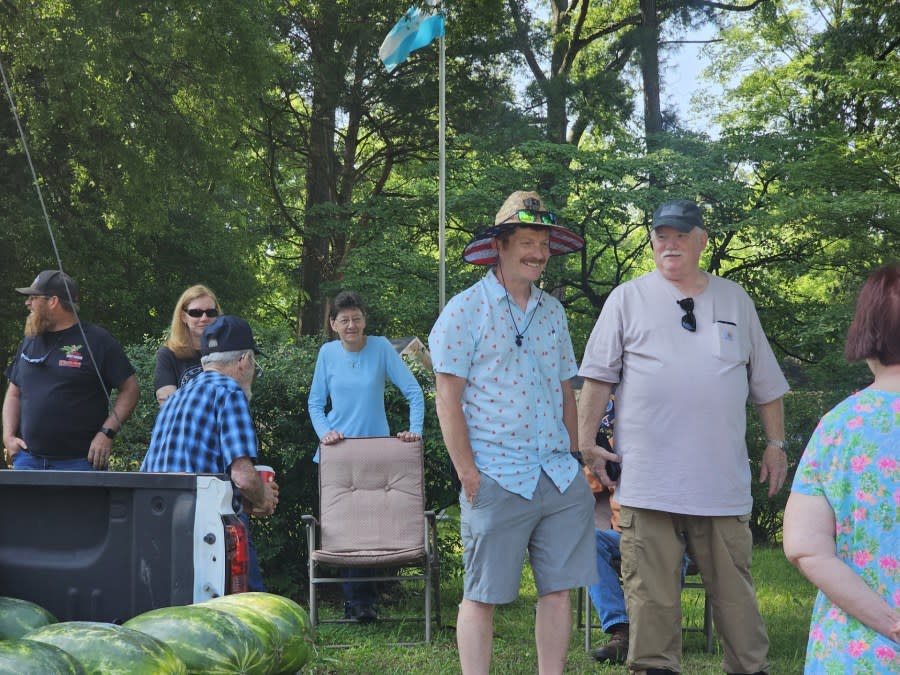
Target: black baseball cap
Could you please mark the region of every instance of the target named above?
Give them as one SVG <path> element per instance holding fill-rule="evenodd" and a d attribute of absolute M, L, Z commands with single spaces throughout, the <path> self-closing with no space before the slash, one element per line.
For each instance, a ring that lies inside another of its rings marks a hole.
<path fill-rule="evenodd" d="M 18 293 L 29 296 L 57 296 L 68 301 L 70 292 L 72 301 L 78 301 L 79 289 L 78 284 L 67 274 L 59 270 L 45 270 L 40 272 L 29 287 L 15 288 Z"/>
<path fill-rule="evenodd" d="M 251 350 L 258 355 L 260 351 L 256 344 L 249 324 L 239 317 L 230 315 L 221 315 L 213 323 L 206 327 L 201 338 L 200 352 L 203 356 L 217 352 Z"/>

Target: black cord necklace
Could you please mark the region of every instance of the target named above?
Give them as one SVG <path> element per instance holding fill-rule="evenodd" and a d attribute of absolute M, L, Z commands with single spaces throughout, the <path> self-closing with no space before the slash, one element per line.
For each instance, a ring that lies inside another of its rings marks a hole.
<path fill-rule="evenodd" d="M 543 293 L 543 289 L 542 288 L 538 299 L 537 304 L 532 312 L 530 317 L 523 330 L 519 331 L 511 309 L 511 305 L 508 291 L 506 294 L 506 298 L 510 317 L 516 331 L 515 342 L 518 348 L 522 346 L 524 336 L 533 320 L 537 310 L 540 305 Z"/>
<path fill-rule="evenodd" d="M 521 347 L 523 343 L 523 339 L 533 320 L 537 310 L 541 302 L 543 294 L 543 288 L 541 288 L 539 297 L 530 317 L 523 330 L 520 331 L 517 325 L 512 311 L 509 293 L 504 284 L 505 295 L 510 317 L 516 332 L 515 341 L 517 347 Z M 498 269 L 500 273 L 501 281 L 503 280 L 502 270 L 498 264 Z"/>

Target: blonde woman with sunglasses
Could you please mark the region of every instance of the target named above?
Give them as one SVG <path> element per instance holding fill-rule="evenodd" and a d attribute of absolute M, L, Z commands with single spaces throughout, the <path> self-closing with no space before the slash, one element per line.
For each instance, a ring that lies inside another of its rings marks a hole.
<path fill-rule="evenodd" d="M 182 386 L 202 372 L 200 361 L 200 340 L 205 328 L 214 322 L 222 311 L 215 294 L 206 286 L 198 284 L 186 289 L 181 295 L 174 309 L 168 338 L 157 352 L 154 383 L 157 401 L 161 405 L 178 388 Z"/>

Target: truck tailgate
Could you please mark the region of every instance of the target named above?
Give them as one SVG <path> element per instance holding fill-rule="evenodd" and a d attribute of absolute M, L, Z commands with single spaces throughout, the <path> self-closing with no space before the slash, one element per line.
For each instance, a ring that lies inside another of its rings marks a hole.
<path fill-rule="evenodd" d="M 220 512 L 231 512 L 231 487 L 226 476 L 122 472 L 0 471 L 0 594 L 36 602 L 62 620 L 91 620 L 119 622 L 153 608 L 194 602 L 201 588 L 210 596 L 220 594 L 224 572 L 213 571 L 208 579 L 195 579 L 195 569 L 205 576 L 204 560 L 224 570 L 225 558 Z"/>

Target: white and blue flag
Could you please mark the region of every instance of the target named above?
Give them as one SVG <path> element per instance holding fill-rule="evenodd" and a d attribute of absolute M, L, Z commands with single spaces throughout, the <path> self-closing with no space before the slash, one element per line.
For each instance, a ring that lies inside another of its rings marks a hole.
<path fill-rule="evenodd" d="M 444 16 L 438 9 L 432 8 L 428 10 L 415 6 L 410 8 L 392 29 L 386 37 L 379 50 L 379 55 L 389 73 L 405 61 L 412 52 L 428 45 L 436 38 L 444 36 Z"/>

